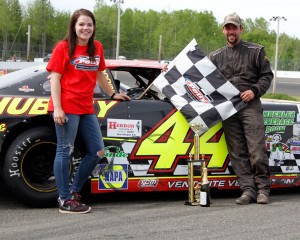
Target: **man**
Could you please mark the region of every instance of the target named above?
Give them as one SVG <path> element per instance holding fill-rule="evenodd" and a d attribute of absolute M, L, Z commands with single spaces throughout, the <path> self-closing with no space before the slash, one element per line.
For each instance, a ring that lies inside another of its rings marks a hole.
<path fill-rule="evenodd" d="M 273 74 L 263 46 L 241 40 L 240 35 L 243 31 L 242 22 L 239 16 L 235 12 L 225 17 L 223 25 L 223 33 L 227 41 L 227 45 L 211 53 L 209 57 L 224 76 L 241 92 L 240 96 L 247 106 L 223 122 L 223 126 L 224 130 L 232 166 L 237 176 L 237 180 L 240 186 L 242 193 L 241 197 L 236 200 L 236 204 L 248 204 L 255 201 L 260 204 L 265 204 L 269 203 L 270 184 L 270 176 L 267 152 L 265 142 L 265 134 L 263 118 L 263 113 L 260 98 L 269 88 L 273 78 Z"/>

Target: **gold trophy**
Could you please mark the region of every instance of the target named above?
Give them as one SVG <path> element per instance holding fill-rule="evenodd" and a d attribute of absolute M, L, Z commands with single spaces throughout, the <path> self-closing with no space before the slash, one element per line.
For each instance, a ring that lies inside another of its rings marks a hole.
<path fill-rule="evenodd" d="M 195 133 L 194 137 L 194 156 L 192 156 L 193 154 L 190 153 L 188 163 L 188 201 L 185 202 L 185 205 L 195 206 L 200 205 L 200 191 L 201 185 L 198 183 L 194 188 L 194 163 L 197 162 L 202 162 L 205 160 L 200 160 L 199 157 L 199 133 L 203 126 L 201 124 L 197 124 L 192 123 L 190 126 L 194 132 Z"/>

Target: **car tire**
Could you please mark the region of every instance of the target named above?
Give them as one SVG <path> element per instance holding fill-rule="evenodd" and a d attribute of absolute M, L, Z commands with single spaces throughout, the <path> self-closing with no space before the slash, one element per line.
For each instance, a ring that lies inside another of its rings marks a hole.
<path fill-rule="evenodd" d="M 47 127 L 35 127 L 37 128 L 30 129 L 24 132 L 15 138 L 10 145 L 6 153 L 3 168 L 3 178 L 7 187 L 19 200 L 28 205 L 35 207 L 48 207 L 58 203 L 56 200 L 58 195 L 53 172 L 53 166 L 56 150 L 56 137 L 54 129 Z"/>

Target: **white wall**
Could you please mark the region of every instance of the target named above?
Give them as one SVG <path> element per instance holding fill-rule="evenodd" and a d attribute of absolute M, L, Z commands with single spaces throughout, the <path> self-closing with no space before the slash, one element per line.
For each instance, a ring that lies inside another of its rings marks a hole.
<path fill-rule="evenodd" d="M 39 65 L 44 63 L 42 62 L 0 62 L 0 70 L 7 70 L 9 71 L 14 70 L 12 71 L 17 70 L 18 70 L 34 66 Z"/>
<path fill-rule="evenodd" d="M 300 72 L 290 71 L 277 71 L 277 75 L 275 75 L 279 78 L 300 78 Z"/>

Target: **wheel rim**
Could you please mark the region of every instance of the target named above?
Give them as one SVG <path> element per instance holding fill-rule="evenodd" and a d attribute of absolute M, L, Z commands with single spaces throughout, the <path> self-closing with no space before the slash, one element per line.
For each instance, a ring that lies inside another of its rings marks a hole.
<path fill-rule="evenodd" d="M 43 192 L 52 192 L 57 190 L 57 189 L 53 172 L 53 165 L 55 157 L 56 149 L 56 144 L 52 142 L 40 142 L 35 144 L 28 149 L 24 155 L 22 159 L 21 171 L 23 178 L 28 186 L 36 191 Z"/>

